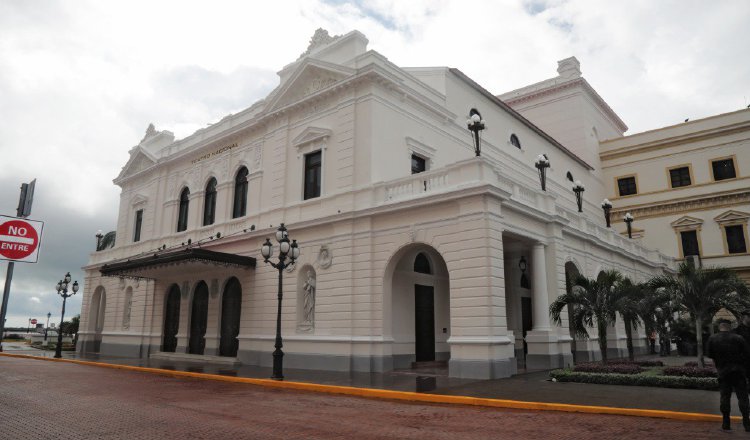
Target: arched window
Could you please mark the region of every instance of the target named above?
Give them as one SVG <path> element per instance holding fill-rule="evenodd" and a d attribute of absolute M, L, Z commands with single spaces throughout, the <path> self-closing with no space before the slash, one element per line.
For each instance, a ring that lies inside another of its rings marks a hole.
<path fill-rule="evenodd" d="M 189 198 L 190 190 L 186 187 L 182 191 L 180 195 L 179 211 L 177 227 L 177 232 L 186 231 L 188 222 Z"/>
<path fill-rule="evenodd" d="M 247 207 L 248 181 L 247 177 L 248 175 L 248 171 L 246 167 L 242 167 L 237 173 L 235 180 L 235 185 L 233 209 L 233 218 L 237 218 L 246 215 Z"/>
<path fill-rule="evenodd" d="M 430 263 L 426 256 L 422 253 L 420 253 L 415 257 L 414 268 L 414 272 L 426 274 L 432 274 L 431 270 Z"/>
<path fill-rule="evenodd" d="M 515 134 L 511 134 L 510 139 L 510 143 L 514 146 L 520 149 L 521 148 L 521 144 L 519 139 L 517 135 Z"/>
<path fill-rule="evenodd" d="M 205 190 L 205 196 L 203 218 L 203 225 L 210 225 L 214 223 L 215 219 L 216 195 L 217 195 L 216 188 L 217 182 L 215 178 L 211 178 L 208 183 Z"/>

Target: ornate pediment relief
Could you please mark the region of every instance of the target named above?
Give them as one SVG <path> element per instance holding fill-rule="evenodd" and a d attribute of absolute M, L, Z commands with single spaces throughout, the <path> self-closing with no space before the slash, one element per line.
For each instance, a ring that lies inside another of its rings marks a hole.
<path fill-rule="evenodd" d="M 307 144 L 316 142 L 324 140 L 331 136 L 332 132 L 330 129 L 315 127 L 307 127 L 296 137 L 291 141 L 291 145 L 298 148 Z"/>
<path fill-rule="evenodd" d="M 697 229 L 701 227 L 704 221 L 701 219 L 689 216 L 684 216 L 670 223 L 673 228 L 678 230 L 685 229 Z"/>
<path fill-rule="evenodd" d="M 130 158 L 121 171 L 115 180 L 115 183 L 129 176 L 136 174 L 149 168 L 156 164 L 156 158 L 154 157 L 145 150 L 140 147 L 135 147 L 131 152 Z"/>
<path fill-rule="evenodd" d="M 131 198 L 131 205 L 133 206 L 137 206 L 142 205 L 147 203 L 148 199 L 145 195 L 141 194 L 136 194 L 135 196 Z"/>
<path fill-rule="evenodd" d="M 721 224 L 724 223 L 743 222 L 747 222 L 750 217 L 750 213 L 743 212 L 734 210 L 730 210 L 714 218 L 716 222 Z"/>
<path fill-rule="evenodd" d="M 279 88 L 269 102 L 266 111 L 269 112 L 296 102 L 327 88 L 332 86 L 345 78 L 354 74 L 354 70 L 343 66 L 312 59 L 304 59 L 300 64 L 284 85 Z"/>

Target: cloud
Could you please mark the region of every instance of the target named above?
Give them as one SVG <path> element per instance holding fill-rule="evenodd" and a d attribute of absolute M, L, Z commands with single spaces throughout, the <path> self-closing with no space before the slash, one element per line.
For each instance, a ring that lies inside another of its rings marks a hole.
<path fill-rule="evenodd" d="M 41 303 L 41 300 L 37 297 L 30 297 L 29 300 L 34 303 L 39 304 Z"/>

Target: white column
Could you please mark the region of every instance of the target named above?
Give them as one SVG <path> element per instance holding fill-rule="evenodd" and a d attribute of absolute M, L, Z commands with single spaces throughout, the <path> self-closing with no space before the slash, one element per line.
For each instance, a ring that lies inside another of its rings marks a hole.
<path fill-rule="evenodd" d="M 549 310 L 549 297 L 547 283 L 547 272 L 545 256 L 545 245 L 541 243 L 534 243 L 532 251 L 531 263 L 532 281 L 533 325 L 533 331 L 546 331 L 550 330 Z"/>

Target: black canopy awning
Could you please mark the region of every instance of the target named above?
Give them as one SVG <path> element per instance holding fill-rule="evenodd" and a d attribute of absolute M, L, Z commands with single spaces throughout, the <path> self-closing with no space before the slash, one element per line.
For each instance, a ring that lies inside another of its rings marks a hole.
<path fill-rule="evenodd" d="M 256 258 L 196 248 L 188 248 L 176 251 L 160 253 L 155 253 L 151 255 L 138 257 L 105 265 L 100 269 L 100 273 L 104 276 L 126 277 L 156 279 L 160 271 L 176 266 L 185 266 L 179 269 L 191 269 L 191 266 L 213 266 L 243 268 L 254 268 L 256 264 Z"/>

